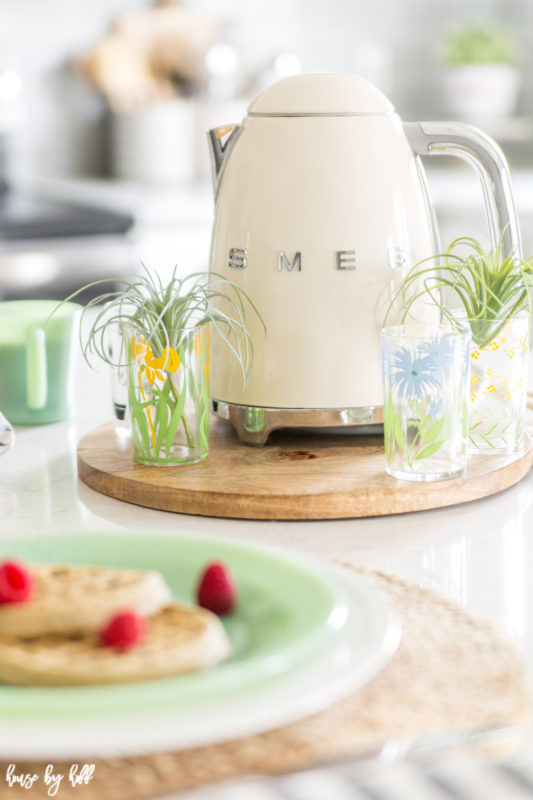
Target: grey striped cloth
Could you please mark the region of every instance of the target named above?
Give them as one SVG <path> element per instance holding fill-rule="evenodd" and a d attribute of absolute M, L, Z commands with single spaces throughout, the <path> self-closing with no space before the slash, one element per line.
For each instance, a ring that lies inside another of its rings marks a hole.
<path fill-rule="evenodd" d="M 164 800 L 533 800 L 533 746 L 529 746 L 501 764 L 474 758 L 458 757 L 431 769 L 421 769 L 407 763 L 380 769 L 376 764 L 372 770 L 362 770 L 359 764 L 338 766 L 306 771 L 276 778 L 248 779 L 210 787 L 190 793 L 168 796 Z"/>

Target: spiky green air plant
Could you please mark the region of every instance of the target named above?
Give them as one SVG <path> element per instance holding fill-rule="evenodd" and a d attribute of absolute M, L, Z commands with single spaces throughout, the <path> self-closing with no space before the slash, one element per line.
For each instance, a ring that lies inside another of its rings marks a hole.
<path fill-rule="evenodd" d="M 393 297 L 385 318 L 385 325 L 393 310 L 401 309 L 401 322 L 416 319 L 414 306 L 428 296 L 446 320 L 457 322 L 457 309 L 469 322 L 473 340 L 478 346 L 483 347 L 493 340 L 509 319 L 524 310 L 531 311 L 530 290 L 533 284 L 533 258 L 524 260 L 513 255 L 504 255 L 503 235 L 496 247 L 486 252 L 478 241 L 470 237 L 458 237 L 450 244 L 445 253 L 426 258 L 414 265 Z M 450 295 L 445 306 L 442 301 L 442 292 L 448 290 Z M 456 250 L 463 247 L 470 248 L 466 255 L 460 255 Z"/>
<path fill-rule="evenodd" d="M 130 365 L 129 386 L 132 437 L 136 448 L 134 459 L 143 463 L 175 463 L 188 460 L 189 455 L 179 455 L 173 449 L 175 437 L 179 431 L 185 434 L 191 458 L 205 457 L 208 451 L 209 409 L 208 379 L 209 367 L 207 350 L 203 346 L 200 330 L 209 324 L 231 350 L 240 366 L 244 385 L 253 365 L 254 347 L 246 325 L 246 314 L 251 311 L 262 321 L 258 311 L 248 295 L 233 282 L 216 273 L 197 272 L 180 278 L 175 268 L 169 281 L 165 284 L 157 274 L 152 275 L 144 266 L 144 273 L 130 281 L 118 280 L 119 290 L 101 293 L 90 301 L 81 315 L 101 304 L 87 334 L 80 325 L 80 343 L 85 360 L 90 365 L 94 355 L 111 366 Z M 118 327 L 125 332 L 118 360 L 110 355 L 108 335 Z M 86 289 L 110 283 L 110 278 L 92 282 L 66 299 L 71 299 Z M 187 397 L 194 406 L 193 421 L 191 425 L 186 412 Z M 202 362 L 196 373 L 191 362 L 195 354 Z"/>
<path fill-rule="evenodd" d="M 244 383 L 253 365 L 253 343 L 246 326 L 246 306 L 262 320 L 257 308 L 247 294 L 233 282 L 216 273 L 197 272 L 180 278 L 175 268 L 169 281 L 165 285 L 157 273 L 152 275 L 143 264 L 143 272 L 133 280 L 102 279 L 86 285 L 72 294 L 62 302 L 71 300 L 85 290 L 113 282 L 122 288 L 100 294 L 89 301 L 83 311 L 82 318 L 91 308 L 102 305 L 84 341 L 83 326 L 80 326 L 80 340 L 85 361 L 91 366 L 91 356 L 95 355 L 111 366 L 117 366 L 109 357 L 106 336 L 110 327 L 127 324 L 148 340 L 155 355 L 161 355 L 166 347 L 177 348 L 193 329 L 208 323 L 212 325 L 235 356 L 241 368 Z M 224 304 L 226 312 L 221 309 Z"/>

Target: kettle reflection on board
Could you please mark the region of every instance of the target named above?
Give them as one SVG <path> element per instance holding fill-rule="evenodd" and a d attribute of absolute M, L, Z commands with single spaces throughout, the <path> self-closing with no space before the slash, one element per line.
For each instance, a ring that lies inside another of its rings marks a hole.
<path fill-rule="evenodd" d="M 495 245 L 503 231 L 505 250 L 520 252 L 519 234 L 506 161 L 499 147 L 482 132 L 466 124 L 439 122 L 403 123 L 386 97 L 375 87 L 356 76 L 323 73 L 288 77 L 268 87 L 252 103 L 241 125 L 219 127 L 209 132 L 214 172 L 216 198 L 210 269 L 236 282 L 256 304 L 267 328 L 266 336 L 258 320 L 248 315 L 255 349 L 254 363 L 244 390 L 240 368 L 230 351 L 213 341 L 211 392 L 214 413 L 232 422 L 243 442 L 264 445 L 271 430 L 283 427 L 322 427 L 368 425 L 383 422 L 379 332 L 388 300 L 411 266 L 439 251 L 439 240 L 420 156 L 436 154 L 458 155 L 473 163 L 481 177 L 492 240 Z"/>

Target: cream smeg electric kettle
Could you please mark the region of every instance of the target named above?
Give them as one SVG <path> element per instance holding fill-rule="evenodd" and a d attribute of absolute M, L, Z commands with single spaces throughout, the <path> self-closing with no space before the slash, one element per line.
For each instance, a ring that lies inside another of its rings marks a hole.
<path fill-rule="evenodd" d="M 353 75 L 323 73 L 288 77 L 268 87 L 252 103 L 242 124 L 223 126 L 209 131 L 216 197 L 210 269 L 236 282 L 254 301 L 267 327 L 266 334 L 252 313 L 248 317 L 255 350 L 254 363 L 244 390 L 240 367 L 229 349 L 212 337 L 211 397 L 214 412 L 233 423 L 241 440 L 251 444 L 264 444 L 273 429 L 283 427 L 322 427 L 368 425 L 383 422 L 379 333 L 388 298 L 414 263 L 439 251 L 439 239 L 420 156 L 436 154 L 459 155 L 471 162 L 481 178 L 493 244 L 503 235 L 506 251 L 520 253 L 519 232 L 512 198 L 508 168 L 501 150 L 489 137 L 470 125 L 442 122 L 403 123 L 386 97 L 376 87 Z"/>

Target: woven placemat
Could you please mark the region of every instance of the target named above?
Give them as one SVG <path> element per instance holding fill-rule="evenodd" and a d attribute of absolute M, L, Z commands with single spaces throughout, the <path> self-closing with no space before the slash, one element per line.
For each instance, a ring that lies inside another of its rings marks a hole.
<path fill-rule="evenodd" d="M 56 797 L 83 800 L 140 800 L 244 774 L 285 772 L 331 758 L 347 757 L 367 750 L 393 737 L 416 735 L 431 731 L 523 722 L 530 713 L 528 677 L 524 663 L 509 643 L 501 637 L 490 622 L 476 617 L 434 592 L 411 585 L 395 577 L 370 570 L 353 567 L 376 585 L 390 600 L 401 616 L 403 631 L 399 648 L 385 669 L 361 690 L 326 710 L 302 721 L 258 735 L 207 747 L 143 757 L 97 761 L 92 779 L 87 785 L 71 787 L 67 779 L 72 762 L 54 762 L 54 772 L 65 775 Z M 31 773 L 41 776 L 30 791 L 14 786 L 7 790 L 4 780 L 8 763 L 0 763 L 0 797 L 8 799 L 48 797 L 44 779 L 46 763 L 16 761 L 17 773 Z"/>

